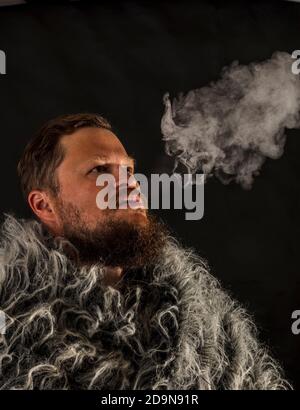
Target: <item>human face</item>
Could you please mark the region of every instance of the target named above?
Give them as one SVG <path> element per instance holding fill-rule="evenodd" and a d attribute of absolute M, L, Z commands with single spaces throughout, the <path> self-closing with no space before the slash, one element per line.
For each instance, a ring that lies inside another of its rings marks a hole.
<path fill-rule="evenodd" d="M 147 211 L 141 201 L 139 207 L 122 209 L 99 209 L 96 202 L 96 197 L 101 187 L 96 185 L 97 177 L 102 173 L 107 173 L 114 176 L 117 186 L 125 182 L 119 180 L 119 172 L 120 166 L 126 166 L 130 175 L 134 173 L 134 160 L 127 153 L 123 145 L 114 133 L 106 129 L 90 127 L 86 127 L 80 129 L 72 134 L 63 136 L 60 142 L 65 151 L 65 156 L 63 160 L 56 170 L 59 187 L 59 201 L 72 205 L 80 211 L 80 219 L 91 229 L 95 228 L 96 224 L 105 223 L 107 218 L 120 221 L 125 220 L 134 224 L 138 224 L 143 225 L 147 224 L 148 218 Z M 132 177 L 133 181 L 129 184 L 127 180 L 127 197 L 131 191 L 138 188 L 137 181 Z"/>

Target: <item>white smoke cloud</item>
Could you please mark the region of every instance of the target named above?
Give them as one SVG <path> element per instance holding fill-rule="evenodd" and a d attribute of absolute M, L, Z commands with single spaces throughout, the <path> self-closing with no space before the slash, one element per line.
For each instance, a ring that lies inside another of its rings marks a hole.
<path fill-rule="evenodd" d="M 260 169 L 266 158 L 277 159 L 282 155 L 286 138 L 285 133 L 285 128 L 300 128 L 300 76 L 294 75 L 291 70 L 291 66 L 294 61 L 288 53 L 282 52 L 275 52 L 270 59 L 259 63 L 252 63 L 247 66 L 238 64 L 236 60 L 228 67 L 223 68 L 221 79 L 202 88 L 190 91 L 185 95 L 181 94 L 171 102 L 168 94 L 164 95 L 165 111 L 161 123 L 161 127 L 167 155 L 175 157 L 175 170 L 179 164 L 183 164 L 189 172 L 194 173 L 200 170 L 208 176 L 214 175 L 225 184 L 234 181 L 240 184 L 245 190 L 251 188 L 255 176 L 259 174 Z"/>

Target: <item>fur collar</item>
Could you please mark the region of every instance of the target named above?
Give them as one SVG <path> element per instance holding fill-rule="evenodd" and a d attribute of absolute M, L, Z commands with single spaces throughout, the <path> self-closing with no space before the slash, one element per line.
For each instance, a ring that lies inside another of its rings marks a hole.
<path fill-rule="evenodd" d="M 0 309 L 5 312 L 7 324 L 6 334 L 0 336 L 0 388 L 5 389 L 276 389 L 288 388 L 288 383 L 282 378 L 279 367 L 257 341 L 253 324 L 240 306 L 221 290 L 217 281 L 209 272 L 206 263 L 191 250 L 182 248 L 175 239 L 170 238 L 159 259 L 152 266 L 127 274 L 120 290 L 102 284 L 103 266 L 97 265 L 87 268 L 77 268 L 65 254 L 62 239 L 53 239 L 36 220 L 19 219 L 9 213 L 5 215 L 1 230 L 0 265 Z"/>

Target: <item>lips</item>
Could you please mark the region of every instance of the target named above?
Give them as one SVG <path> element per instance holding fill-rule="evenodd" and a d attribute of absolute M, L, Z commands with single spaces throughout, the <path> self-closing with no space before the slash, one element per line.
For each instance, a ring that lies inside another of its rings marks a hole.
<path fill-rule="evenodd" d="M 128 198 L 120 200 L 118 204 L 119 209 L 122 205 L 123 210 L 125 208 L 130 208 L 134 209 L 141 208 L 145 209 L 143 202 L 139 196 L 135 196 L 135 197 L 128 199 Z"/>

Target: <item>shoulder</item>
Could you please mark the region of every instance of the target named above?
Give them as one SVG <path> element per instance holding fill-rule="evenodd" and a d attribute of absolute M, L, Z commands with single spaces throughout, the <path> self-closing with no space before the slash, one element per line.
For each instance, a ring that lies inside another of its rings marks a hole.
<path fill-rule="evenodd" d="M 268 348 L 259 341 L 259 335 L 253 319 L 240 303 L 233 298 L 227 291 L 223 289 L 219 281 L 211 274 L 207 261 L 202 258 L 192 249 L 184 248 L 172 239 L 165 251 L 165 261 L 160 269 L 168 274 L 177 282 L 180 298 L 183 337 L 190 345 L 191 349 L 198 352 L 198 359 L 205 374 L 210 388 L 233 389 L 287 389 L 291 387 L 287 381 L 282 377 L 283 372 L 279 364 L 271 356 Z"/>

